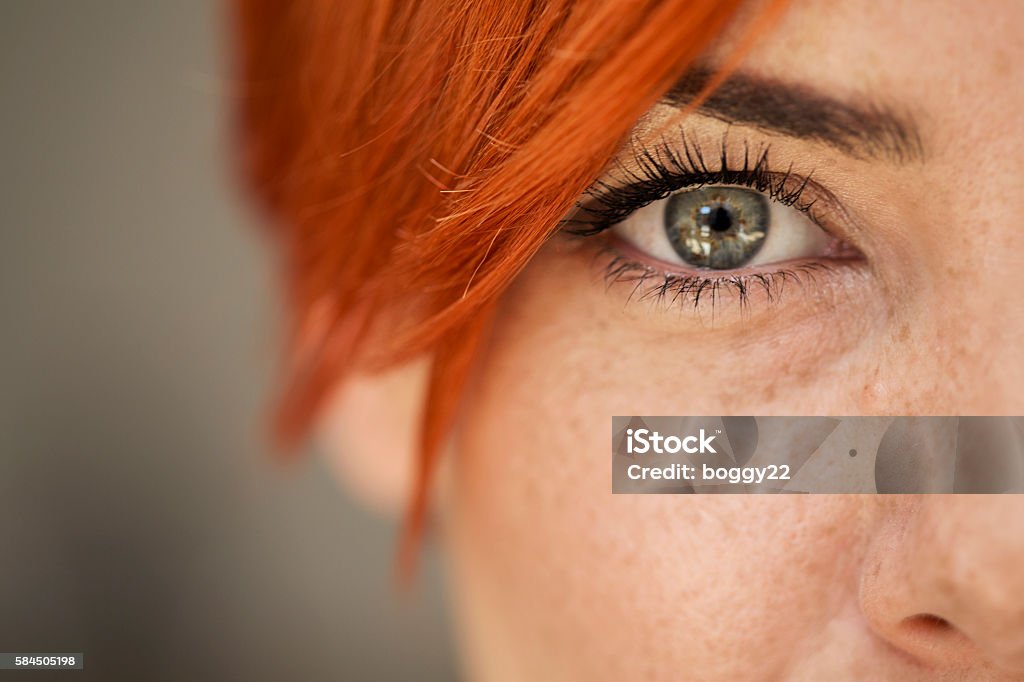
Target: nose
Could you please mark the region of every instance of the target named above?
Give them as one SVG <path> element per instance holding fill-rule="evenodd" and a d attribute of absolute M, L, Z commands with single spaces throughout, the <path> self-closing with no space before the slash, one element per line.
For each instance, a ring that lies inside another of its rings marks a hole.
<path fill-rule="evenodd" d="M 891 501 L 893 509 L 872 541 L 865 560 L 859 595 L 861 608 L 873 630 L 883 639 L 925 665 L 941 669 L 983 669 L 1008 673 L 1024 673 L 1024 495 L 924 495 L 897 497 Z"/>

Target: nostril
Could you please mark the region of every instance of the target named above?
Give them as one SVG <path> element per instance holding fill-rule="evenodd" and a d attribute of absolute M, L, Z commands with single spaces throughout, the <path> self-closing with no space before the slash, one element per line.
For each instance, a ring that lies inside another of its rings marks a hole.
<path fill-rule="evenodd" d="M 934 614 L 924 613 L 909 617 L 903 620 L 904 626 L 915 630 L 922 635 L 941 635 L 949 633 L 953 633 L 957 630 L 954 625 L 945 619 Z"/>
<path fill-rule="evenodd" d="M 947 657 L 959 657 L 975 649 L 969 638 L 958 628 L 941 616 L 934 613 L 919 613 L 903 619 L 901 626 L 906 642 L 919 651 L 930 650 L 934 652 L 943 651 Z"/>
<path fill-rule="evenodd" d="M 1019 646 L 1007 648 L 997 648 L 992 644 L 1002 644 L 989 638 L 987 647 L 981 647 L 957 625 L 936 614 L 922 613 L 902 619 L 898 630 L 899 636 L 891 641 L 906 652 L 924 662 L 970 666 L 980 665 L 995 665 L 998 669 L 1017 673 L 1024 672 L 1024 647 Z"/>

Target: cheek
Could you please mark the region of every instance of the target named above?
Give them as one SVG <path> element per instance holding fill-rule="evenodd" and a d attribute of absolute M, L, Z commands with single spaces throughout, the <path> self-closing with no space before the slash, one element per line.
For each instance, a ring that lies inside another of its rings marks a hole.
<path fill-rule="evenodd" d="M 674 350 L 631 347 L 591 304 L 576 305 L 546 294 L 565 268 L 528 272 L 507 299 L 493 343 L 484 359 L 456 438 L 451 501 L 445 529 L 467 638 L 482 660 L 503 660 L 524 679 L 625 679 L 636 675 L 637 661 L 645 661 L 649 679 L 676 679 L 683 665 L 737 679 L 749 673 L 734 654 L 739 649 L 762 659 L 767 679 L 784 665 L 784 659 L 816 635 L 849 597 L 836 585 L 852 585 L 863 503 L 852 497 L 807 500 L 797 496 L 613 496 L 610 491 L 611 414 L 708 413 L 724 403 L 706 402 L 696 392 L 705 371 L 697 363 L 671 362 L 672 376 L 666 378 L 661 359 Z"/>

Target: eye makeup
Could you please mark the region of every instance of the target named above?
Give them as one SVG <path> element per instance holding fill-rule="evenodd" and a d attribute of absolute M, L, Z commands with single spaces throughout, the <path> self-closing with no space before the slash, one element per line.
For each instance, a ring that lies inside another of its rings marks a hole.
<path fill-rule="evenodd" d="M 753 152 L 744 141 L 742 161 L 738 167 L 729 158 L 729 140 L 723 136 L 720 152 L 710 166 L 698 143 L 680 131 L 678 147 L 664 138 L 653 147 L 631 145 L 632 166 L 627 166 L 620 157 L 615 159 L 611 171 L 588 188 L 573 214 L 563 224 L 563 229 L 573 234 L 585 236 L 599 233 L 623 220 L 638 209 L 684 188 L 697 188 L 713 185 L 733 185 L 751 188 L 782 204 L 812 215 L 817 199 L 801 199 L 812 185 L 811 172 L 802 178 L 793 174 L 791 167 L 782 173 L 771 170 L 768 144 Z"/>
<path fill-rule="evenodd" d="M 632 286 L 628 300 L 647 299 L 712 308 L 731 298 L 746 308 L 755 292 L 767 303 L 779 303 L 784 288 L 800 285 L 811 286 L 837 269 L 865 263 L 863 255 L 844 238 L 849 232 L 838 217 L 843 214 L 833 194 L 811 178 L 813 173 L 797 174 L 791 164 L 783 171 L 774 170 L 767 143 L 755 149 L 744 139 L 740 150 L 724 135 L 716 154 L 709 156 L 695 139 L 682 130 L 674 143 L 664 137 L 649 147 L 634 141 L 628 149 L 629 162 L 618 156 L 608 172 L 590 187 L 561 226 L 565 234 L 584 239 L 596 238 L 597 251 L 605 262 L 605 277 L 609 285 L 624 281 Z M 766 248 L 759 257 L 765 239 L 782 243 L 804 240 L 816 248 Z M 766 210 L 770 204 L 773 217 L 781 210 L 798 219 L 778 220 L 770 228 Z M 819 236 L 793 236 L 800 219 Z M 640 216 L 646 221 L 646 228 L 634 224 Z M 644 247 L 657 242 L 664 244 L 660 249 Z"/>

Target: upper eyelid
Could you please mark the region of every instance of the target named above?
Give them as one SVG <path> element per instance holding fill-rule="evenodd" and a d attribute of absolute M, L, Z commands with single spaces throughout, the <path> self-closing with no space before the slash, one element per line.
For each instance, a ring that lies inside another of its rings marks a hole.
<path fill-rule="evenodd" d="M 818 224 L 813 210 L 821 198 L 827 198 L 830 204 L 834 199 L 833 195 L 813 180 L 810 175 L 798 176 L 789 172 L 781 173 L 765 170 L 759 177 L 751 177 L 748 171 L 726 169 L 726 171 L 710 171 L 706 173 L 680 173 L 663 179 L 665 186 L 654 185 L 661 180 L 653 179 L 618 185 L 602 180 L 595 182 L 585 194 L 591 201 L 582 200 L 577 203 L 576 209 L 562 225 L 585 224 L 596 226 L 598 231 L 611 227 L 625 219 L 635 211 L 681 190 L 692 189 L 712 185 L 733 185 L 751 188 L 768 194 L 773 200 L 788 206 L 792 206 L 806 213 Z M 602 219 L 589 221 L 576 219 L 582 212 Z M 814 199 L 804 202 L 799 201 L 809 190 Z M 598 186 L 604 191 L 594 191 Z M 605 204 L 599 207 L 598 202 Z"/>
<path fill-rule="evenodd" d="M 608 229 L 629 216 L 632 212 L 679 190 L 712 184 L 735 184 L 765 191 L 775 200 L 802 210 L 823 230 L 841 239 L 854 241 L 863 229 L 852 217 L 835 194 L 815 178 L 813 169 L 804 173 L 793 172 L 793 164 L 787 164 L 783 170 L 775 170 L 770 144 L 763 142 L 752 143 L 749 137 L 731 138 L 729 129 L 721 136 L 718 152 L 712 156 L 706 152 L 697 138 L 680 126 L 677 150 L 663 133 L 653 145 L 633 136 L 623 151 L 611 161 L 607 170 L 588 189 L 573 211 L 562 223 L 563 230 L 581 235 L 594 234 Z M 636 168 L 626 165 L 623 154 L 632 155 Z M 743 152 L 730 151 L 731 146 L 739 147 Z"/>

